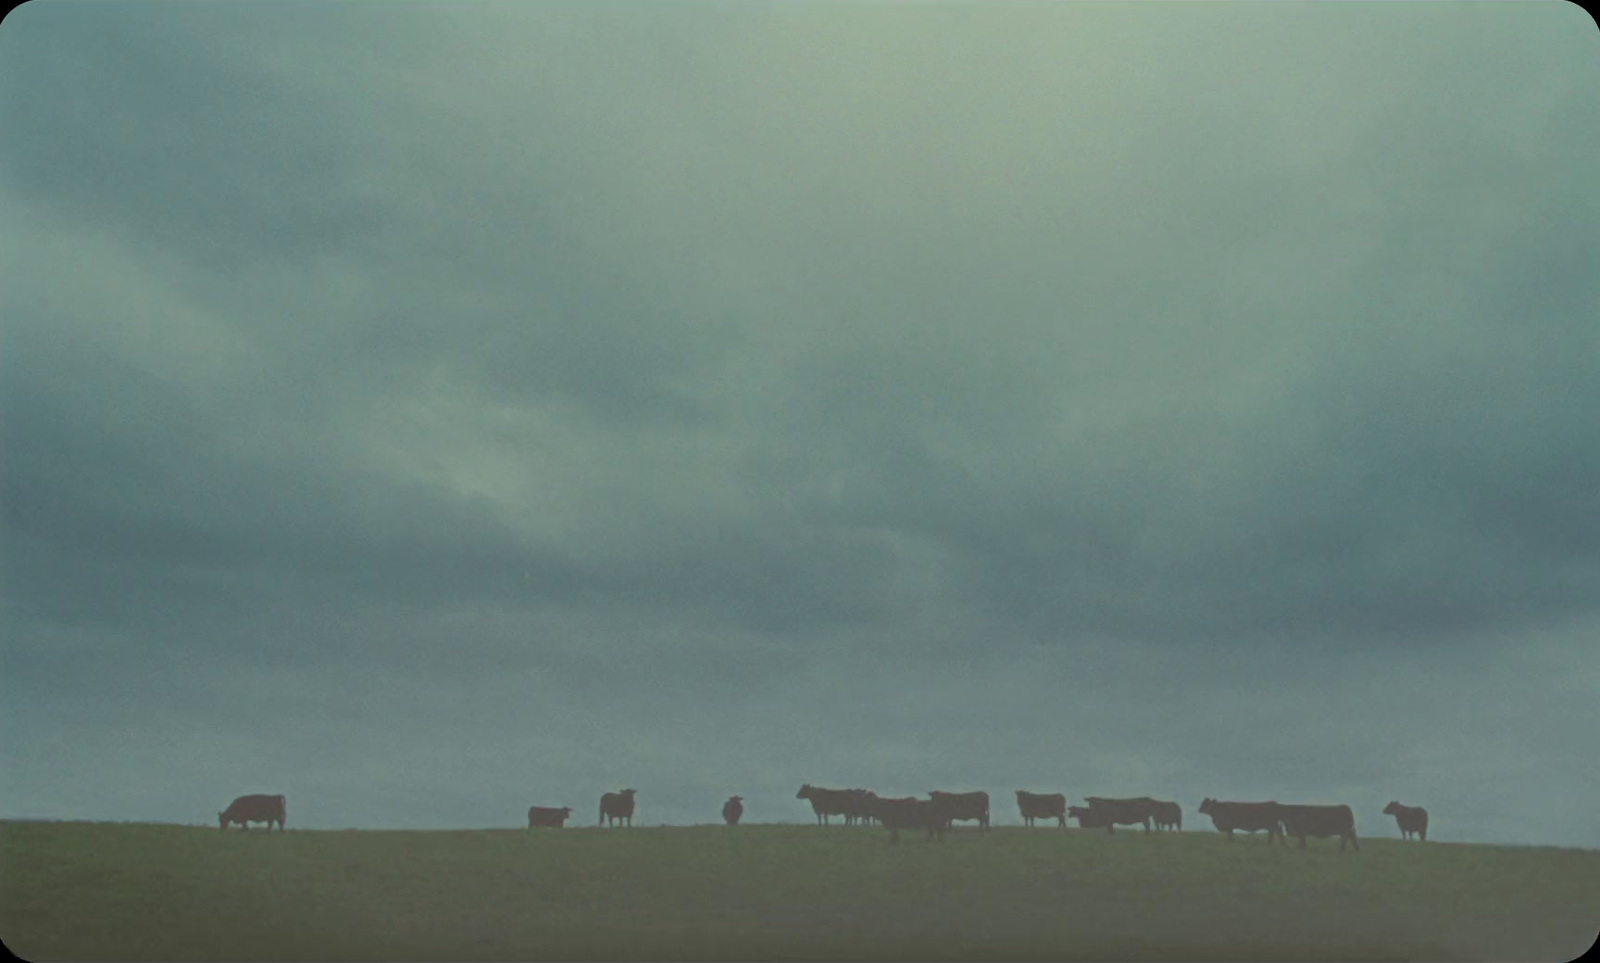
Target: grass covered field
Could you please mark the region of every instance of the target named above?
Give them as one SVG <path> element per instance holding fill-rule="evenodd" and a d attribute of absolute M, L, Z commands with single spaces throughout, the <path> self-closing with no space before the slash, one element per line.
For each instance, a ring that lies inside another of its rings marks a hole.
<path fill-rule="evenodd" d="M 974 959 L 1397 959 L 1570 960 L 1589 948 L 1600 929 L 1600 851 L 1367 840 L 1359 852 L 1337 853 L 1337 840 L 1310 841 L 1308 852 L 1267 846 L 1264 836 L 1241 836 L 1231 845 L 1213 831 L 1157 835 L 1054 829 L 957 830 L 940 844 L 909 835 L 892 847 L 883 829 L 773 825 L 544 830 L 251 832 L 159 824 L 0 822 L 0 939 L 30 960 Z"/>

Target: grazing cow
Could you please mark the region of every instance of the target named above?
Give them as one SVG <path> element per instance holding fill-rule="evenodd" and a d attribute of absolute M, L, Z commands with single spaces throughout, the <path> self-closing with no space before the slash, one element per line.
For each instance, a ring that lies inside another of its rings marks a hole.
<path fill-rule="evenodd" d="M 1066 824 L 1066 797 L 1062 794 L 1037 794 L 1021 790 L 1015 790 L 1016 798 L 1025 825 L 1032 826 L 1037 818 L 1058 818 L 1058 828 L 1064 828 Z"/>
<path fill-rule="evenodd" d="M 528 829 L 531 830 L 537 827 L 564 828 L 564 823 L 572 811 L 571 807 L 561 807 L 557 808 L 533 806 L 528 809 Z"/>
<path fill-rule="evenodd" d="M 854 821 L 851 812 L 860 808 L 859 795 L 863 790 L 849 790 L 827 789 L 804 784 L 797 794 L 796 798 L 809 800 L 819 824 L 826 824 L 830 815 L 845 816 L 847 826 Z"/>
<path fill-rule="evenodd" d="M 1080 828 L 1087 829 L 1108 826 L 1109 822 L 1103 813 L 1086 807 L 1070 806 L 1067 811 L 1068 816 L 1078 821 Z"/>
<path fill-rule="evenodd" d="M 866 807 L 870 815 L 891 831 L 891 844 L 898 844 L 900 829 L 926 829 L 928 842 L 937 836 L 941 839 L 949 820 L 932 800 L 921 800 L 911 797 L 892 799 L 884 799 L 868 792 L 866 800 Z"/>
<path fill-rule="evenodd" d="M 946 828 L 951 828 L 954 820 L 974 820 L 978 822 L 980 830 L 988 830 L 990 821 L 990 802 L 988 794 L 983 791 L 963 793 L 951 793 L 940 791 L 931 791 L 929 795 L 936 809 L 946 819 Z"/>
<path fill-rule="evenodd" d="M 1148 834 L 1151 830 L 1151 819 L 1156 801 L 1149 797 L 1139 797 L 1124 799 L 1111 799 L 1099 797 L 1086 797 L 1085 801 L 1091 811 L 1101 814 L 1108 834 L 1114 833 L 1114 824 L 1128 825 L 1142 824 Z"/>
<path fill-rule="evenodd" d="M 1208 797 L 1201 802 L 1199 809 L 1200 813 L 1211 817 L 1216 828 L 1226 834 L 1230 843 L 1235 830 L 1250 832 L 1267 830 L 1269 846 L 1279 836 L 1280 828 L 1279 804 L 1273 801 L 1261 802 L 1222 802 Z M 1287 846 L 1287 839 L 1282 842 Z"/>
<path fill-rule="evenodd" d="M 219 828 L 225 831 L 230 823 L 239 824 L 244 831 L 248 831 L 249 822 L 265 822 L 270 833 L 274 822 L 278 825 L 279 831 L 285 831 L 286 800 L 284 795 L 251 794 L 236 798 L 227 809 L 218 813 Z"/>
<path fill-rule="evenodd" d="M 1285 836 L 1296 836 L 1299 841 L 1299 848 L 1305 849 L 1307 836 L 1325 838 L 1336 835 L 1341 838 L 1340 852 L 1344 851 L 1347 842 L 1359 851 L 1352 813 L 1349 805 L 1335 805 L 1280 805 L 1279 816 Z"/>
<path fill-rule="evenodd" d="M 635 809 L 635 789 L 629 788 L 617 793 L 604 793 L 600 802 L 600 825 L 614 825 L 617 820 L 622 820 L 625 825 L 631 826 L 631 819 Z"/>
<path fill-rule="evenodd" d="M 1152 819 L 1157 830 L 1167 829 L 1181 830 L 1182 817 L 1181 808 L 1177 802 L 1156 800 L 1152 812 Z"/>
<path fill-rule="evenodd" d="M 739 822 L 743 814 L 742 797 L 736 795 L 729 798 L 722 808 L 722 815 L 727 825 L 736 826 Z"/>
<path fill-rule="evenodd" d="M 1425 808 L 1405 806 L 1396 801 L 1392 801 L 1383 809 L 1384 814 L 1394 816 L 1404 839 L 1414 835 L 1419 836 L 1422 841 L 1426 841 L 1428 821 L 1428 814 Z"/>

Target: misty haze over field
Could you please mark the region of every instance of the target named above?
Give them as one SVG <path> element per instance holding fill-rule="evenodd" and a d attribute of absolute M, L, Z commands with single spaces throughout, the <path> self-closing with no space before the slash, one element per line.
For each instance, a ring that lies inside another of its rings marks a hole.
<path fill-rule="evenodd" d="M 986 788 L 997 825 L 1019 824 L 1011 790 L 1178 799 L 1193 829 L 1202 797 L 1351 804 L 1362 835 L 1397 836 L 1388 800 L 1430 808 L 1430 839 L 1600 846 L 1600 130 L 1600 30 L 1573 4 L 159 4 L 27 4 L 0 31 L 0 816 L 206 822 L 239 793 L 285 793 L 289 828 L 520 826 L 529 804 L 575 807 L 571 825 L 592 825 L 602 791 L 638 788 L 638 824 L 713 822 L 729 794 L 743 795 L 747 822 L 811 820 L 801 782 L 905 794 Z"/>

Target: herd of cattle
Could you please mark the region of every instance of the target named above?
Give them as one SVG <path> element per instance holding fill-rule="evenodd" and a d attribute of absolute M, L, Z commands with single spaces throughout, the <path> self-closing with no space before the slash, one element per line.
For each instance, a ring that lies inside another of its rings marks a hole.
<path fill-rule="evenodd" d="M 928 839 L 940 838 L 957 821 L 975 821 L 981 831 L 990 827 L 990 803 L 988 792 L 951 793 L 933 790 L 927 798 L 883 798 L 866 789 L 827 789 L 804 784 L 795 798 L 809 801 L 819 825 L 838 815 L 847 825 L 876 822 L 891 831 L 891 842 L 898 842 L 900 829 L 925 830 Z M 1321 838 L 1339 836 L 1341 853 L 1348 844 L 1359 851 L 1352 810 L 1346 805 L 1295 805 L 1266 802 L 1232 802 L 1206 798 L 1198 807 L 1231 842 L 1235 831 L 1268 832 L 1268 844 L 1294 836 L 1304 849 L 1307 836 Z M 1081 828 L 1104 828 L 1112 834 L 1116 825 L 1143 825 L 1145 832 L 1182 829 L 1182 811 L 1177 803 L 1145 797 L 1118 799 L 1086 796 L 1084 806 L 1069 806 L 1063 793 L 1038 794 L 1017 789 L 1016 800 L 1025 825 L 1032 827 L 1037 819 L 1055 819 L 1063 829 L 1069 817 L 1077 820 Z M 242 795 L 217 816 L 221 830 L 234 823 L 247 830 L 250 822 L 266 822 L 269 833 L 274 823 L 283 831 L 286 817 L 286 801 L 283 795 Z M 601 825 L 632 824 L 636 790 L 602 794 L 598 818 Z M 1394 800 L 1382 812 L 1394 816 L 1404 839 L 1415 835 L 1426 841 L 1428 816 L 1425 808 L 1405 806 Z M 572 807 L 534 807 L 528 809 L 528 828 L 563 828 Z M 721 813 L 728 826 L 738 825 L 743 813 L 742 796 L 729 797 Z"/>

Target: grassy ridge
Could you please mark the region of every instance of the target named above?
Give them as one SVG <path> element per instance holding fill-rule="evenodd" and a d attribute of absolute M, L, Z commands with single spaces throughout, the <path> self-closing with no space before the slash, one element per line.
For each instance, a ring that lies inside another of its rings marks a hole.
<path fill-rule="evenodd" d="M 1341 856 L 1334 841 L 1312 841 L 1307 852 L 1267 846 L 1263 837 L 1240 836 L 1231 846 L 1215 832 L 1166 835 L 1024 828 L 956 832 L 938 844 L 912 836 L 894 848 L 883 830 L 773 826 L 477 831 L 294 831 L 284 834 L 151 824 L 0 823 L 0 936 L 15 953 L 32 960 L 679 959 L 1514 959 L 1569 960 L 1583 953 L 1600 929 L 1600 852 L 1373 840 Z"/>

